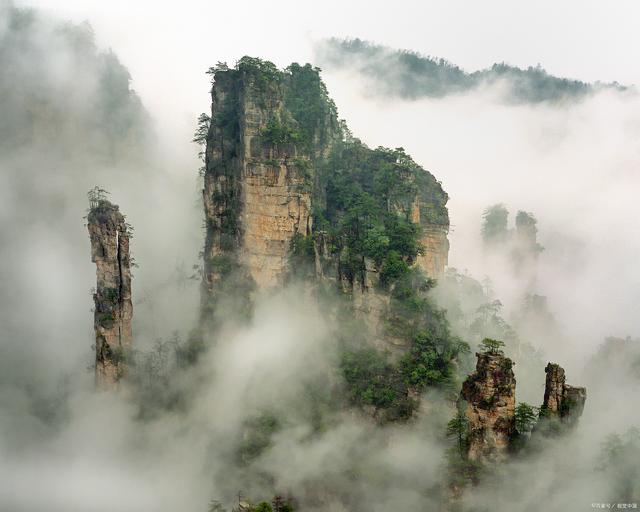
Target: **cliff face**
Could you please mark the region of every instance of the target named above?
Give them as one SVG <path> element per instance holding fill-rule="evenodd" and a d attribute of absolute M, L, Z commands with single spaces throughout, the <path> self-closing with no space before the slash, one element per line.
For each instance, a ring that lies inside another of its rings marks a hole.
<path fill-rule="evenodd" d="M 549 362 L 545 369 L 546 374 L 545 391 L 542 409 L 543 415 L 549 419 L 558 419 L 566 425 L 571 426 L 575 424 L 583 411 L 586 400 L 586 388 L 570 386 L 565 383 L 565 372 L 563 368 L 556 364 Z"/>
<path fill-rule="evenodd" d="M 221 66 L 213 70 L 212 111 L 206 142 L 204 186 L 203 194 L 206 224 L 202 294 L 202 324 L 212 324 L 223 308 L 220 303 L 232 292 L 245 298 L 231 307 L 247 308 L 254 291 L 281 285 L 292 275 L 334 283 L 336 288 L 354 295 L 354 307 L 373 324 L 378 313 L 388 306 L 388 297 L 377 290 L 384 269 L 389 267 L 387 255 L 391 232 L 396 230 L 392 217 L 397 216 L 420 229 L 421 251 L 398 255 L 407 265 L 420 267 L 428 277 L 437 278 L 443 274 L 448 256 L 446 195 L 433 176 L 418 166 L 401 150 L 370 149 L 353 137 L 338 119 L 336 110 L 315 68 L 294 64 L 282 72 L 270 63 L 246 57 L 233 69 Z"/>
<path fill-rule="evenodd" d="M 461 398 L 467 402 L 465 412 L 468 423 L 468 459 L 475 461 L 499 461 L 506 458 L 510 441 L 515 431 L 515 391 L 516 383 L 512 367 L 512 361 L 499 352 L 494 353 L 478 353 L 476 371 L 467 378 L 462 387 Z"/>
<path fill-rule="evenodd" d="M 327 102 L 326 111 L 317 117 L 318 126 L 309 127 L 305 144 L 295 137 L 299 125 L 285 105 L 297 84 L 292 77 L 259 60 L 247 59 L 236 69 L 222 69 L 215 73 L 215 82 L 212 92 L 212 114 L 206 149 L 206 163 L 203 195 L 207 228 L 205 246 L 205 270 L 203 284 L 203 311 L 205 317 L 214 314 L 219 298 L 218 292 L 231 277 L 242 283 L 245 293 L 256 287 L 265 288 L 283 284 L 291 240 L 296 233 L 309 234 L 312 228 L 312 175 L 316 150 L 328 151 L 338 132 L 337 121 Z M 323 136 L 322 145 L 317 138 Z"/>
<path fill-rule="evenodd" d="M 97 387 L 106 389 L 115 387 L 126 370 L 125 356 L 132 343 L 132 324 L 131 277 L 129 247 L 130 234 L 124 217 L 119 211 L 119 207 L 103 199 L 93 203 L 87 218 L 91 245 L 92 261 L 96 263 L 96 289 L 94 296 L 95 311 L 94 316 L 96 360 L 95 371 Z"/>
<path fill-rule="evenodd" d="M 441 279 L 444 275 L 444 271 L 448 263 L 449 242 L 447 237 L 448 233 L 448 227 L 435 225 L 431 225 L 426 221 L 420 221 L 420 225 L 423 226 L 423 234 L 421 241 L 425 252 L 417 257 L 417 264 L 425 273 L 429 277 L 436 279 Z"/>

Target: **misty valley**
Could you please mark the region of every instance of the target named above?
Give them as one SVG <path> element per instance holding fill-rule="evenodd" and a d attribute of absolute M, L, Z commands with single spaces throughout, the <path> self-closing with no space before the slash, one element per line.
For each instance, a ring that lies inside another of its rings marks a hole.
<path fill-rule="evenodd" d="M 321 38 L 301 63 L 271 57 L 268 42 L 258 56 L 237 55 L 203 70 L 206 81 L 189 90 L 207 110 L 184 121 L 171 110 L 182 98 L 147 95 L 132 89 L 136 79 L 88 22 L 69 21 L 54 11 L 0 2 L 0 393 L 0 510 L 257 512 L 496 511 L 632 509 L 640 503 L 640 347 L 637 219 L 639 98 L 633 85 L 559 78 L 538 65 L 522 68 L 501 62 L 471 72 L 443 59 L 355 38 Z M 214 47 L 203 50 L 209 65 L 218 58 Z"/>

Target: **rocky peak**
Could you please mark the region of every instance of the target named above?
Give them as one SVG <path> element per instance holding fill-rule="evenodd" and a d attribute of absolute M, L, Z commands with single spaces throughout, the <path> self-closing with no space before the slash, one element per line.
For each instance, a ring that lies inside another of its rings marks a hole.
<path fill-rule="evenodd" d="M 316 68 L 294 64 L 281 71 L 269 62 L 244 56 L 233 69 L 221 64 L 213 70 L 212 109 L 206 140 L 203 196 L 206 224 L 202 294 L 202 326 L 215 325 L 215 319 L 224 310 L 246 309 L 255 290 L 281 285 L 293 273 L 304 274 L 305 278 L 333 281 L 337 289 L 354 296 L 355 308 L 368 318 L 379 317 L 388 304 L 385 297 L 374 296 L 382 269 L 395 273 L 403 265 L 420 267 L 429 278 L 442 277 L 447 262 L 449 221 L 446 207 L 447 195 L 434 177 L 415 163 L 403 150 L 371 149 L 353 137 L 341 121 Z M 415 254 L 405 255 L 387 247 L 394 242 L 393 235 L 413 229 L 406 224 L 418 227 L 420 248 Z M 224 304 L 231 295 L 245 297 L 226 308 Z M 366 212 L 348 212 L 355 204 L 371 210 Z M 385 258 L 387 252 L 393 252 L 393 259 Z"/>
<path fill-rule="evenodd" d="M 131 276 L 129 246 L 130 232 L 124 216 L 119 212 L 119 207 L 104 199 L 93 201 L 87 219 L 91 245 L 91 257 L 96 266 L 96 288 L 93 296 L 95 308 L 94 317 L 96 361 L 95 368 L 96 383 L 99 388 L 106 389 L 115 387 L 126 370 L 125 356 L 132 343 L 132 325 Z"/>
<path fill-rule="evenodd" d="M 486 461 L 495 461 L 504 459 L 507 453 L 510 440 L 515 430 L 515 391 L 516 383 L 513 371 L 513 362 L 500 351 L 489 351 L 476 354 L 477 358 L 476 371 L 471 374 L 463 384 L 461 394 L 461 398 L 466 404 L 465 414 L 468 422 L 468 456 L 469 460 Z"/>

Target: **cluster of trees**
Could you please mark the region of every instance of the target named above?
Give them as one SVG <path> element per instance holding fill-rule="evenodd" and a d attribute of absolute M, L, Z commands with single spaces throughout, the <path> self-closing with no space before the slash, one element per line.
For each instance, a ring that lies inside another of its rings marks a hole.
<path fill-rule="evenodd" d="M 500 203 L 488 207 L 483 211 L 482 237 L 485 247 L 500 247 L 516 238 L 515 242 L 525 246 L 515 248 L 519 250 L 527 250 L 534 255 L 542 251 L 543 247 L 537 243 L 537 220 L 532 213 L 520 210 L 517 213 L 515 221 L 515 231 L 509 230 L 508 225 L 509 210 L 504 205 Z"/>
<path fill-rule="evenodd" d="M 426 197 L 425 203 L 431 206 L 431 221 L 448 227 L 447 197 L 438 182 L 407 155 L 402 148 L 390 149 L 380 147 L 372 151 L 356 139 L 342 144 L 326 164 L 330 172 L 320 174 L 326 199 L 324 207 L 315 211 L 314 225 L 329 241 L 329 251 L 338 261 L 340 275 L 353 282 L 365 283 L 368 264 L 376 269 L 378 277 L 377 286 L 392 297 L 387 321 L 387 335 L 406 340 L 409 351 L 398 361 L 391 363 L 387 355 L 368 348 L 346 352 L 342 364 L 343 371 L 352 401 L 357 404 L 371 405 L 382 411 L 383 420 L 408 419 L 416 405 L 410 398 L 409 390 L 422 391 L 429 385 L 453 389 L 456 378 L 454 362 L 459 354 L 468 350 L 466 343 L 451 334 L 445 314 L 435 304 L 428 294 L 435 283 L 427 278 L 413 265 L 423 248 L 420 242 L 421 227 L 411 219 L 412 208 L 418 196 Z"/>
<path fill-rule="evenodd" d="M 331 252 L 339 256 L 341 271 L 352 280 L 363 280 L 366 258 L 371 259 L 380 273 L 380 285 L 386 288 L 409 273 L 411 265 L 423 249 L 420 243 L 421 229 L 411 218 L 411 208 L 418 194 L 430 195 L 430 200 L 441 224 L 448 225 L 448 217 L 445 205 L 447 198 L 439 183 L 407 155 L 402 148 L 391 149 L 379 147 L 373 151 L 357 140 L 351 143 L 345 143 L 333 153 L 326 165 L 327 172 L 319 174 L 325 199 L 325 207 L 316 209 L 314 222 L 317 229 L 328 233 L 331 244 Z"/>
<path fill-rule="evenodd" d="M 603 88 L 626 89 L 615 82 L 611 84 L 591 84 L 576 80 L 556 77 L 548 73 L 539 65 L 524 69 L 503 63 L 496 63 L 489 68 L 469 73 L 444 59 L 427 56 L 411 51 L 403 50 L 396 50 L 357 39 L 341 39 L 333 38 L 326 41 L 321 45 L 319 54 L 322 61 L 327 67 L 356 69 L 376 85 L 378 94 L 414 99 L 425 97 L 440 97 L 472 90 L 483 84 L 504 81 L 507 85 L 507 100 L 516 103 L 527 103 L 556 102 L 579 99 L 592 92 Z"/>
<path fill-rule="evenodd" d="M 239 493 L 239 501 L 238 506 L 233 508 L 232 512 L 293 512 L 295 509 L 290 500 L 278 495 L 273 498 L 271 502 L 265 501 L 260 502 L 255 505 L 245 501 L 241 501 L 242 497 L 241 493 Z M 208 508 L 208 512 L 227 512 L 227 510 L 218 500 L 211 500 Z"/>

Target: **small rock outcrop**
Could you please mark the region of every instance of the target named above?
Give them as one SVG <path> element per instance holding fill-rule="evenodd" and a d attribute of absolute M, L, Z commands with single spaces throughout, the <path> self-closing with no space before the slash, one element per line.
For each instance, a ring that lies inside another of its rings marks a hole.
<path fill-rule="evenodd" d="M 465 415 L 468 422 L 468 451 L 467 455 L 469 460 L 483 462 L 493 462 L 505 459 L 507 455 L 510 441 L 515 431 L 515 392 L 516 382 L 513 371 L 513 362 L 500 351 L 476 353 L 477 359 L 476 371 L 469 376 L 462 386 L 461 397 L 466 403 Z"/>
<path fill-rule="evenodd" d="M 549 362 L 545 369 L 546 376 L 544 400 L 541 410 L 544 417 L 552 419 L 558 419 L 563 423 L 570 426 L 575 424 L 583 411 L 586 398 L 586 388 L 570 386 L 565 383 L 565 370 L 557 364 Z"/>
<path fill-rule="evenodd" d="M 132 343 L 132 329 L 131 325 L 133 312 L 131 297 L 131 264 L 129 251 L 130 231 L 125 219 L 117 206 L 104 199 L 98 199 L 91 202 L 90 210 L 87 217 L 91 246 L 92 261 L 96 264 L 96 273 L 97 279 L 95 292 L 93 296 L 95 308 L 94 316 L 96 360 L 95 365 L 95 374 L 97 387 L 103 389 L 115 388 L 126 369 L 125 357 Z"/>

